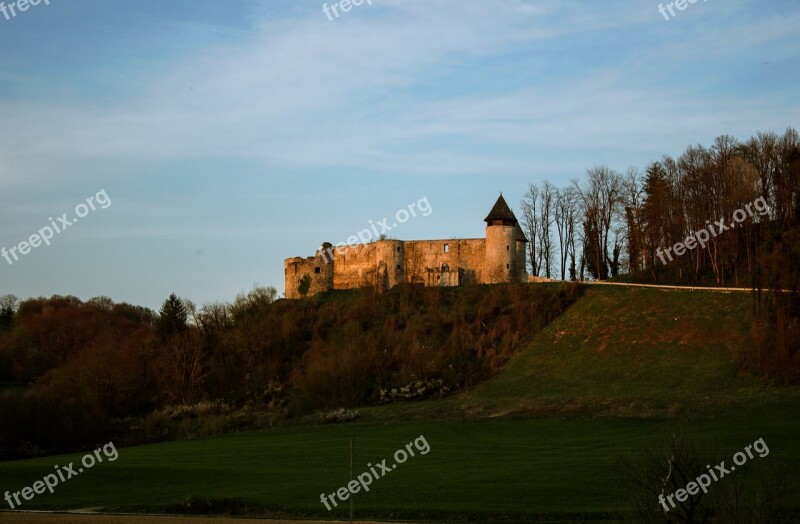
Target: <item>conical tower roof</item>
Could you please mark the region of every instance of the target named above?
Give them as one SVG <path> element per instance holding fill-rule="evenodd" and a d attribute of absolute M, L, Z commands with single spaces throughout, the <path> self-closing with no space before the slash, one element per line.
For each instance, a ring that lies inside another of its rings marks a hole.
<path fill-rule="evenodd" d="M 507 222 L 511 222 L 511 225 L 517 225 L 518 221 L 515 215 L 508 205 L 504 198 L 501 194 L 488 216 L 485 218 L 485 222 L 492 223 L 496 221 Z"/>
<path fill-rule="evenodd" d="M 516 240 L 522 242 L 529 243 L 529 241 L 522 228 L 518 225 L 516 226 L 517 234 Z"/>

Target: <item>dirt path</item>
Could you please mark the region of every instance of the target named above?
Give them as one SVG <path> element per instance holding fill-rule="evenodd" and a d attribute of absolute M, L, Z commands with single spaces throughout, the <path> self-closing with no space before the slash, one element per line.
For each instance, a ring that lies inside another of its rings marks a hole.
<path fill-rule="evenodd" d="M 737 292 L 752 292 L 753 288 L 739 288 L 719 287 L 697 286 L 677 286 L 669 285 L 647 284 L 624 283 L 618 282 L 596 281 L 579 281 L 576 283 L 587 285 L 602 285 L 641 288 L 651 288 L 665 290 L 680 290 L 699 291 L 720 292 L 724 293 Z M 781 290 L 781 292 L 790 292 L 786 290 Z"/>

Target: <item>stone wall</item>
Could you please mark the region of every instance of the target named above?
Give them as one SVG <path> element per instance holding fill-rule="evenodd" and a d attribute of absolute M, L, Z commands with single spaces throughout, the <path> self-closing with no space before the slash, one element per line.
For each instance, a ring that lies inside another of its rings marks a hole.
<path fill-rule="evenodd" d="M 485 254 L 485 239 L 451 239 L 447 240 L 417 241 L 405 241 L 405 281 L 433 285 L 454 285 L 483 282 L 483 269 Z M 462 270 L 461 282 L 459 282 L 458 269 Z M 456 274 L 441 275 L 450 271 Z"/>
<path fill-rule="evenodd" d="M 378 243 L 371 243 L 338 248 L 333 248 L 334 260 L 334 289 L 351 289 L 378 285 L 376 279 L 377 275 L 376 271 L 378 266 Z"/>
<path fill-rule="evenodd" d="M 285 268 L 285 298 L 295 299 L 301 297 L 299 290 L 300 283 L 304 276 L 308 275 L 311 281 L 309 290 L 306 295 L 311 296 L 334 288 L 334 266 L 332 261 L 323 256 L 324 250 L 329 249 L 330 244 L 324 244 L 313 257 L 302 258 L 298 257 L 287 259 L 284 264 Z"/>

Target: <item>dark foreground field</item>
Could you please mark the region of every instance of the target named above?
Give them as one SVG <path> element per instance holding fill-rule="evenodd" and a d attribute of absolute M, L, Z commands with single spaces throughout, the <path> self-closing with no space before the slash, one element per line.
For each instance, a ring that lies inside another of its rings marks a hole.
<path fill-rule="evenodd" d="M 394 451 L 423 435 L 431 452 L 413 457 L 371 485 L 369 492 L 355 495 L 354 512 L 357 519 L 444 521 L 492 520 L 566 522 L 620 521 L 634 505 L 637 493 L 620 463 L 641 464 L 646 449 L 660 453 L 672 435 L 683 435 L 696 444 L 703 458 L 716 465 L 762 437 L 771 451 L 766 458 L 756 458 L 710 489 L 719 490 L 742 489 L 745 495 L 755 493 L 763 476 L 781 471 L 782 507 L 789 523 L 799 516 L 800 426 L 798 389 L 774 386 L 738 372 L 737 355 L 747 343 L 748 296 L 602 288 L 590 290 L 575 306 L 536 337 L 529 349 L 489 381 L 470 392 L 443 400 L 362 410 L 362 421 L 345 425 L 284 427 L 270 431 L 122 449 L 116 462 L 103 463 L 58 487 L 55 494 L 38 495 L 25 509 L 101 508 L 121 512 L 229 513 L 271 517 L 347 519 L 349 507 L 325 511 L 319 494 L 331 493 L 349 481 L 349 439 L 354 438 L 353 474 L 358 475 L 385 458 L 390 465 Z M 60 465 L 81 459 L 74 455 L 0 464 L 0 489 L 14 491 L 30 485 Z M 14 522 L 9 514 L 0 514 L 0 521 Z"/>
<path fill-rule="evenodd" d="M 261 519 L 251 519 L 199 517 L 144 516 L 118 515 L 94 515 L 23 513 L 9 513 L 0 515 L 2 522 L 10 524 L 263 524 L 267 521 Z M 269 520 L 269 524 L 332 524 L 334 521 Z"/>
<path fill-rule="evenodd" d="M 350 437 L 355 437 L 354 473 L 359 474 L 386 457 L 391 464 L 394 451 L 423 434 L 432 448 L 426 456 L 416 456 L 374 484 L 369 493 L 357 495 L 354 502 L 356 517 L 409 518 L 427 520 L 513 518 L 522 520 L 543 518 L 566 521 L 610 517 L 627 509 L 629 489 L 616 463 L 622 457 L 636 458 L 642 448 L 677 430 L 689 433 L 727 457 L 759 438 L 764 438 L 772 453 L 764 460 L 785 465 L 793 472 L 800 466 L 799 425 L 794 403 L 786 402 L 765 407 L 682 421 L 626 418 L 553 418 L 357 424 L 349 426 L 283 429 L 268 433 L 239 435 L 188 442 L 179 442 L 122 450 L 116 463 L 100 465 L 63 485 L 54 495 L 39 496 L 29 508 L 83 508 L 100 506 L 126 512 L 159 511 L 168 506 L 192 513 L 191 503 L 200 511 L 208 498 L 218 507 L 234 507 L 240 503 L 263 515 L 346 518 L 348 509 L 336 509 L 328 515 L 318 498 L 322 492 L 331 493 L 348 481 L 348 445 Z M 80 457 L 59 457 L 2 465 L 3 487 L 22 488 L 51 471 L 54 464 L 62 464 Z M 797 494 L 797 476 L 793 476 L 791 490 Z"/>

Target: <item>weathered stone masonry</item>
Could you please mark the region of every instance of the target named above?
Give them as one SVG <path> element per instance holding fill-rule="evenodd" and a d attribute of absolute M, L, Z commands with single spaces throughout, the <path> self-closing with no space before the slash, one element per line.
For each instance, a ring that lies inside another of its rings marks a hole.
<path fill-rule="evenodd" d="M 462 239 L 407 241 L 387 239 L 364 244 L 335 248 L 329 243 L 324 243 L 314 256 L 306 258 L 296 257 L 285 260 L 285 297 L 291 299 L 300 298 L 299 285 L 306 274 L 310 279 L 309 296 L 333 289 L 348 289 L 370 287 L 386 290 L 403 282 L 423 284 L 427 286 L 457 286 L 469 283 L 490 284 L 528 280 L 525 261 L 525 245 L 528 241 L 519 225 L 515 215 L 501 195 L 486 218 L 486 239 Z"/>

